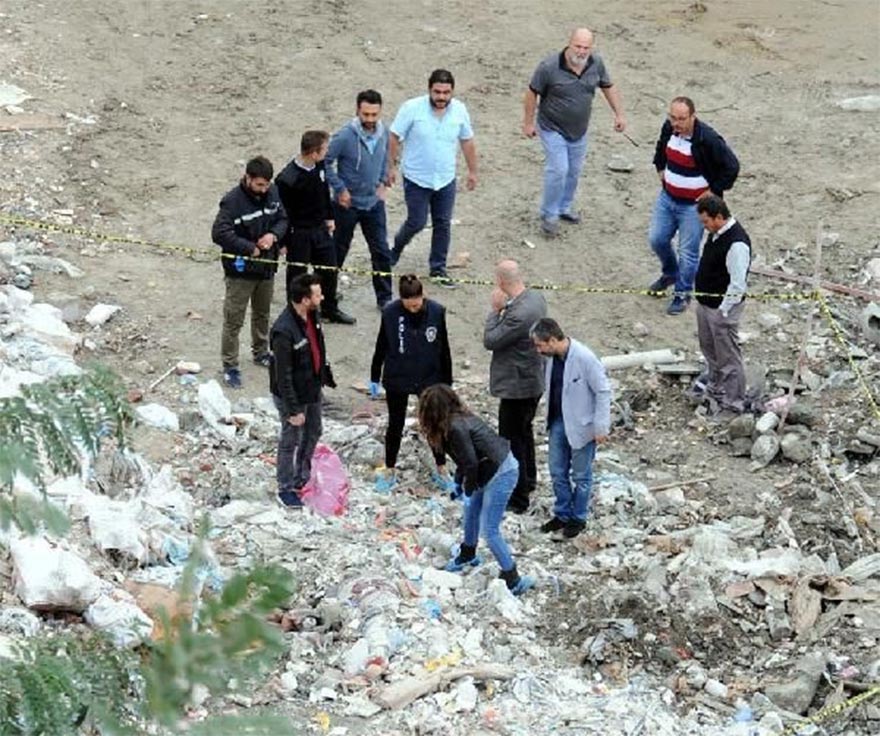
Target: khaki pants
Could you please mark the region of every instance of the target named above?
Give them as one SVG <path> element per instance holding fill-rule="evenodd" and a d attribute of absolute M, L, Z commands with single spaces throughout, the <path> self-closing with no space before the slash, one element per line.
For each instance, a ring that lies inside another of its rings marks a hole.
<path fill-rule="evenodd" d="M 273 292 L 274 279 L 256 280 L 225 277 L 225 295 L 223 311 L 223 323 L 221 343 L 221 356 L 224 369 L 238 367 L 239 359 L 239 334 L 243 326 L 248 304 L 251 303 L 251 350 L 254 358 L 269 352 L 268 336 L 270 311 Z"/>

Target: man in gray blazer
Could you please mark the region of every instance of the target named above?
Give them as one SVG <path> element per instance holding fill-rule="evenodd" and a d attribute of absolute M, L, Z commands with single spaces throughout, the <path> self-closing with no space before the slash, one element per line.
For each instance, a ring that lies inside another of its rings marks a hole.
<path fill-rule="evenodd" d="M 536 322 L 529 332 L 537 351 L 548 358 L 545 368 L 548 436 L 549 440 L 549 468 L 555 497 L 554 516 L 540 528 L 546 533 L 562 530 L 565 538 L 574 538 L 584 529 L 589 507 L 592 483 L 592 467 L 597 445 L 605 442 L 610 431 L 611 388 L 603 365 L 589 348 L 564 334 L 558 323 L 549 317 Z"/>
<path fill-rule="evenodd" d="M 547 307 L 543 295 L 526 287 L 516 261 L 505 259 L 496 264 L 495 275 L 496 287 L 491 294 L 491 308 L 486 320 L 484 331 L 484 347 L 492 352 L 490 371 L 490 394 L 499 398 L 498 431 L 501 436 L 509 440 L 512 452 L 519 464 L 518 481 L 506 508 L 521 515 L 529 509 L 529 495 L 535 489 L 537 482 L 533 422 L 539 400 L 544 390 L 544 362 L 535 348 L 529 332 L 532 325 L 546 315 Z"/>

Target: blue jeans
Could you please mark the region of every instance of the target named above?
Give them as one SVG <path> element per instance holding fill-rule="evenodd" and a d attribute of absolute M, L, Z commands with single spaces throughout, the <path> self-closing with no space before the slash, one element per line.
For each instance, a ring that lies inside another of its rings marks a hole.
<path fill-rule="evenodd" d="M 661 190 L 654 205 L 649 231 L 649 240 L 651 247 L 661 262 L 663 275 L 675 279 L 675 293 L 682 295 L 692 292 L 694 287 L 694 280 L 699 260 L 699 253 L 704 229 L 698 215 L 695 203 L 686 203 L 673 199 L 665 190 Z M 672 246 L 672 240 L 677 230 L 679 246 L 678 258 Z"/>
<path fill-rule="evenodd" d="M 335 223 L 334 240 L 336 252 L 336 265 L 341 268 L 348 254 L 356 226 L 360 224 L 361 230 L 368 247 L 371 258 L 372 271 L 386 273 L 391 271 L 391 256 L 387 241 L 386 213 L 384 201 L 378 200 L 374 206 L 367 210 L 357 209 L 353 207 L 343 208 L 334 201 L 333 206 Z M 380 307 L 392 299 L 391 275 L 380 275 L 373 273 L 372 281 L 377 303 Z"/>
<path fill-rule="evenodd" d="M 565 434 L 564 422 L 561 417 L 554 420 L 549 429 L 549 466 L 552 484 L 555 496 L 554 516 L 565 521 L 585 521 L 589 512 L 592 484 L 592 466 L 595 455 L 596 446 L 594 440 L 576 451 L 571 447 Z"/>
<path fill-rule="evenodd" d="M 476 547 L 481 532 L 502 571 L 508 571 L 514 568 L 515 563 L 509 547 L 501 534 L 500 526 L 509 499 L 517 482 L 519 474 L 519 465 L 511 452 L 498 468 L 496 473 L 484 487 L 476 489 L 466 501 L 463 520 L 464 544 Z"/>
<path fill-rule="evenodd" d="M 587 151 L 588 137 L 586 133 L 577 141 L 569 141 L 557 132 L 544 129 L 538 126 L 539 134 L 545 153 L 543 192 L 541 207 L 541 217 L 551 221 L 557 220 L 561 214 L 570 213 L 580 175 Z"/>
<path fill-rule="evenodd" d="M 279 493 L 294 491 L 298 492 L 305 486 L 311 476 L 311 462 L 322 431 L 321 401 L 304 405 L 305 423 L 300 426 L 293 426 L 283 418 L 281 399 L 273 394 L 273 400 L 279 412 L 281 427 L 276 459 L 276 475 Z"/>
<path fill-rule="evenodd" d="M 429 212 L 431 217 L 432 227 L 431 247 L 429 259 L 429 271 L 431 276 L 446 275 L 447 257 L 451 240 L 451 223 L 456 191 L 456 180 L 438 190 L 422 187 L 404 177 L 403 182 L 405 201 L 407 208 L 407 218 L 395 235 L 391 258 L 392 265 L 396 265 L 405 247 L 426 225 Z"/>

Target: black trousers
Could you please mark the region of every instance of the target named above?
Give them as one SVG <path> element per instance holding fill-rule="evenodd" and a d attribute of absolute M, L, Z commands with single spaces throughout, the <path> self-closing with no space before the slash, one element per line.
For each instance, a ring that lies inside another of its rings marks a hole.
<path fill-rule="evenodd" d="M 511 451 L 519 464 L 519 478 L 509 501 L 509 506 L 525 509 L 529 504 L 529 495 L 536 488 L 537 476 L 533 422 L 540 397 L 520 399 L 501 399 L 499 404 L 498 425 L 499 434 L 510 442 Z"/>
<path fill-rule="evenodd" d="M 286 277 L 288 303 L 290 299 L 290 284 L 293 278 L 308 271 L 308 266 L 328 266 L 332 268 L 312 268 L 320 278 L 324 299 L 321 312 L 328 313 L 338 311 L 337 292 L 338 276 L 335 245 L 332 237 L 323 225 L 319 227 L 307 228 L 295 228 L 291 231 L 287 245 L 287 259 L 288 263 Z"/>
<path fill-rule="evenodd" d="M 386 390 L 386 401 L 388 412 L 388 424 L 385 436 L 385 467 L 395 468 L 400 448 L 405 423 L 408 400 L 411 394 L 394 392 Z M 445 465 L 446 461 L 445 455 L 432 450 L 437 465 Z"/>

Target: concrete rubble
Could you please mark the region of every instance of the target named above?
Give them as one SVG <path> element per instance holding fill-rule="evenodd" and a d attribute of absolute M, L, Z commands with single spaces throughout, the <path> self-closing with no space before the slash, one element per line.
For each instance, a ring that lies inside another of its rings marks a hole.
<path fill-rule="evenodd" d="M 429 487 L 430 453 L 411 431 L 406 434 L 400 462 L 401 484 L 391 496 L 374 493 L 371 468 L 381 450 L 382 420 L 372 411 L 360 411 L 356 420 L 329 407 L 322 441 L 341 454 L 352 482 L 346 515 L 328 518 L 281 508 L 273 500 L 277 413 L 269 400 L 229 399 L 214 379 L 174 367 L 180 381 L 163 383 L 153 402 L 136 406 L 143 437 L 173 436 L 159 468 L 137 453 L 104 453 L 78 478 L 55 479 L 48 496 L 66 508 L 74 526 L 65 540 L 9 534 L 0 553 L 0 642 L 38 634 L 47 611 L 66 611 L 77 624 L 103 631 L 120 646 L 131 648 L 153 634 L 157 608 L 174 605 L 173 590 L 192 545 L 194 519 L 206 510 L 210 518 L 213 565 L 204 583 L 218 590 L 229 573 L 265 561 L 288 566 L 300 584 L 295 596 L 277 617 L 288 647 L 274 674 L 230 702 L 286 708 L 302 716 L 320 711 L 343 733 L 434 734 L 460 733 L 771 734 L 822 706 L 832 683 L 858 681 L 880 668 L 880 572 L 877 456 L 880 425 L 867 419 L 834 435 L 820 403 L 836 370 L 830 366 L 815 390 L 801 388 L 790 403 L 782 371 L 766 409 L 708 429 L 719 448 L 746 444 L 742 466 L 761 476 L 787 464 L 794 473 L 812 473 L 825 460 L 830 480 L 801 495 L 797 508 L 782 501 L 780 482 L 768 483 L 757 504 L 720 513 L 711 474 L 701 479 L 657 475 L 614 448 L 600 452 L 596 467 L 593 514 L 584 533 L 568 544 L 537 531 L 550 500 L 542 490 L 539 515 L 507 516 L 504 527 L 522 569 L 537 578 L 539 586 L 521 599 L 511 596 L 491 560 L 461 576 L 441 570 L 459 540 L 460 506 Z M 32 294 L 6 285 L 0 292 L 3 332 L 0 395 L 16 395 L 22 385 L 79 370 L 72 358 L 82 342 L 52 306 L 35 304 Z M 629 374 L 621 374 L 616 415 L 621 432 L 651 409 L 651 396 L 628 389 Z M 833 490 L 849 496 L 850 524 L 836 520 L 844 512 Z M 546 445 L 539 447 L 540 486 L 546 488 Z M 480 407 L 482 389 L 466 388 L 471 405 Z M 635 384 L 644 385 L 644 359 L 638 357 Z M 652 374 L 648 382 L 679 380 L 677 374 Z M 705 432 L 705 418 L 697 412 L 690 421 Z M 850 441 L 871 450 L 852 455 Z M 206 700 L 206 707 L 222 709 L 229 703 Z M 823 544 L 810 537 L 830 533 Z"/>

